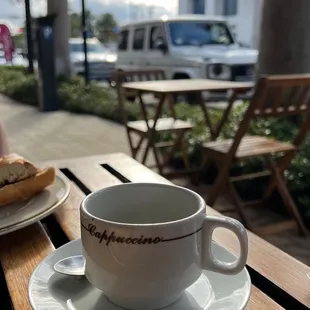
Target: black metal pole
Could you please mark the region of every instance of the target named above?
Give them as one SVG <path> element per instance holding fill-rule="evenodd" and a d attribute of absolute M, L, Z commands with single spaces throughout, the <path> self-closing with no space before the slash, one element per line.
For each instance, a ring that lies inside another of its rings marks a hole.
<path fill-rule="evenodd" d="M 30 0 L 25 0 L 25 8 L 26 22 L 26 26 L 27 44 L 27 48 L 28 68 L 28 73 L 33 73 L 34 71 L 33 59 L 34 55 L 33 51 L 32 32 L 32 21 L 30 7 Z"/>
<path fill-rule="evenodd" d="M 88 68 L 87 49 L 87 29 L 86 25 L 85 6 L 85 2 L 86 1 L 82 0 L 82 22 L 83 40 L 84 58 L 84 73 L 85 83 L 87 84 L 89 81 L 89 72 Z"/>

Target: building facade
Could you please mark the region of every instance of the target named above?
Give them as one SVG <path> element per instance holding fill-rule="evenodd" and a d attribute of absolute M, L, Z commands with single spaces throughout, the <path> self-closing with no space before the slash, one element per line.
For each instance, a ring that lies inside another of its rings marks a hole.
<path fill-rule="evenodd" d="M 259 33 L 261 16 L 262 0 L 179 0 L 179 14 L 195 14 L 218 15 L 224 16 L 230 25 L 236 37 L 238 42 L 251 47 L 258 48 L 259 40 Z"/>

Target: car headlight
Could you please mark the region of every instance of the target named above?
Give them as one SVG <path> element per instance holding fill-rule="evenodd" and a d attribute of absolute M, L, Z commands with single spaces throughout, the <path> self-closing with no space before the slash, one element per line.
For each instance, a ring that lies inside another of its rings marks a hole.
<path fill-rule="evenodd" d="M 106 57 L 106 61 L 109 62 L 116 62 L 117 58 L 117 56 L 115 55 L 107 55 Z"/>
<path fill-rule="evenodd" d="M 231 78 L 231 70 L 230 66 L 222 64 L 209 64 L 207 70 L 207 77 L 211 79 L 220 80 L 230 80 Z"/>

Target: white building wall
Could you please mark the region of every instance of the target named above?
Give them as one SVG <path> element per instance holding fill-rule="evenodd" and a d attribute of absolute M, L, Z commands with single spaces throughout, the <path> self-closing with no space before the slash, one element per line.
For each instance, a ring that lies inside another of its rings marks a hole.
<path fill-rule="evenodd" d="M 258 0 L 254 2 L 255 4 L 254 10 L 256 13 L 254 14 L 253 25 L 252 44 L 253 47 L 258 49 L 259 48 L 260 32 L 261 28 L 262 10 L 264 0 Z"/>
<path fill-rule="evenodd" d="M 237 15 L 233 16 L 226 16 L 227 20 L 232 27 L 232 29 L 235 34 L 238 41 L 249 46 L 257 48 L 259 40 L 259 34 L 261 15 L 261 9 L 263 0 L 238 0 Z M 223 15 L 223 0 L 205 0 L 205 15 Z M 179 14 L 193 14 L 193 0 L 179 0 Z"/>
<path fill-rule="evenodd" d="M 258 46 L 259 28 L 260 28 L 261 10 L 262 0 L 238 0 L 238 11 L 236 16 L 228 16 L 226 17 L 228 21 L 233 27 L 238 41 L 245 44 L 255 48 Z"/>
<path fill-rule="evenodd" d="M 191 14 L 192 12 L 192 0 L 179 0 L 178 12 L 180 15 L 187 14 Z"/>
<path fill-rule="evenodd" d="M 223 0 L 205 0 L 205 14 L 210 15 L 220 15 L 222 14 Z M 186 14 L 192 14 L 193 12 L 193 1 L 195 0 L 179 0 L 178 11 L 179 15 Z"/>

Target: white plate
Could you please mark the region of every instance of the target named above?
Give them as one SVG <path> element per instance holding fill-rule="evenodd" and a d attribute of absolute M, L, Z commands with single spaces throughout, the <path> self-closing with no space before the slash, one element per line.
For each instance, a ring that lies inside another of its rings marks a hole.
<path fill-rule="evenodd" d="M 70 191 L 70 187 L 68 179 L 59 171 L 57 171 L 54 183 L 48 187 L 42 192 L 31 199 L 10 204 L 0 207 L 0 235 L 6 234 L 32 224 L 49 215 L 55 211 L 55 209 L 64 203 L 68 196 Z"/>
<path fill-rule="evenodd" d="M 54 272 L 53 266 L 59 260 L 69 256 L 82 254 L 82 245 L 80 240 L 75 240 L 64 245 L 56 250 L 40 263 L 31 276 L 29 283 L 28 294 L 32 309 L 37 310 L 61 310 L 65 309 L 72 310 L 125 310 L 110 302 L 101 291 L 92 286 L 84 277 L 75 277 L 62 275 Z M 207 271 L 204 271 L 202 276 L 190 287 L 186 291 L 178 301 L 171 305 L 162 309 L 169 310 L 217 310 L 221 309 L 230 310 L 237 310 L 244 309 L 249 299 L 251 290 L 251 280 L 245 267 L 242 272 L 237 275 L 231 276 L 227 276 Z M 222 247 L 213 242 L 212 250 L 215 256 L 226 262 L 231 262 L 235 260 L 235 256 Z"/>

